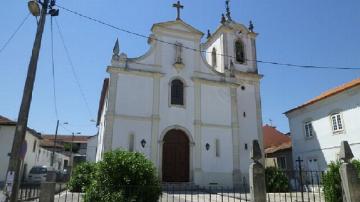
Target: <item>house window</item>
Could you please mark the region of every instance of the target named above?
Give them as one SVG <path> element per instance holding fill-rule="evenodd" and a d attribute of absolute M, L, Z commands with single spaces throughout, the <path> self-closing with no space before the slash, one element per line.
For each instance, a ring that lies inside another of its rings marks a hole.
<path fill-rule="evenodd" d="M 217 66 L 217 53 L 215 48 L 213 48 L 212 51 L 212 66 L 215 67 Z"/>
<path fill-rule="evenodd" d="M 287 169 L 286 161 L 286 157 L 284 156 L 279 156 L 281 157 L 277 157 L 277 162 L 278 168 L 283 169 L 283 170 Z"/>
<path fill-rule="evenodd" d="M 220 157 L 220 144 L 219 139 L 216 139 L 215 142 L 215 151 L 216 157 Z"/>
<path fill-rule="evenodd" d="M 33 148 L 33 152 L 35 152 L 36 148 L 37 141 L 35 140 L 34 139 Z"/>
<path fill-rule="evenodd" d="M 312 124 L 311 122 L 307 122 L 304 124 L 305 132 L 305 136 L 306 138 L 310 138 L 314 136 L 314 132 L 313 129 Z"/>
<path fill-rule="evenodd" d="M 332 128 L 333 132 L 335 132 L 342 131 L 343 129 L 343 125 L 342 118 L 340 113 L 336 113 L 336 114 L 331 115 Z"/>
<path fill-rule="evenodd" d="M 243 43 L 240 39 L 236 41 L 235 44 L 235 53 L 236 61 L 239 63 L 243 63 L 245 62 L 245 58 L 244 45 Z"/>
<path fill-rule="evenodd" d="M 178 79 L 176 79 L 171 82 L 171 104 L 174 105 L 184 105 L 184 85 L 182 81 Z"/>
<path fill-rule="evenodd" d="M 134 145 L 135 135 L 134 134 L 130 134 L 129 137 L 129 151 L 132 152 L 134 151 Z"/>

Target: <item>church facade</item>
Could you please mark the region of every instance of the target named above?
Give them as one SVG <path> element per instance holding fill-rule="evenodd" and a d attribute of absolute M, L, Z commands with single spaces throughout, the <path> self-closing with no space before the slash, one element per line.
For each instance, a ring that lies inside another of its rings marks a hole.
<path fill-rule="evenodd" d="M 252 23 L 248 28 L 232 20 L 228 7 L 226 16 L 223 15 L 219 26 L 213 34 L 209 33 L 205 42 L 201 43 L 203 33 L 181 20 L 179 11 L 182 7 L 179 3 L 174 5 L 178 10 L 177 20 L 154 24 L 151 29 L 151 34 L 148 39 L 149 51 L 140 57 L 129 59 L 125 53 L 120 53 L 118 40 L 114 48 L 111 65 L 106 68 L 110 78 L 105 79 L 99 106 L 98 121 L 99 131 L 96 161 L 101 160 L 104 152 L 119 149 L 141 152 L 153 162 L 157 169 L 159 178 L 163 182 L 189 182 L 198 185 L 206 185 L 213 184 L 233 187 L 241 184 L 243 179 L 248 179 L 248 173 L 250 162 L 250 153 L 252 140 L 257 139 L 262 146 L 262 125 L 260 95 L 260 82 L 261 76 L 257 72 L 255 39 L 257 35 L 253 30 Z"/>

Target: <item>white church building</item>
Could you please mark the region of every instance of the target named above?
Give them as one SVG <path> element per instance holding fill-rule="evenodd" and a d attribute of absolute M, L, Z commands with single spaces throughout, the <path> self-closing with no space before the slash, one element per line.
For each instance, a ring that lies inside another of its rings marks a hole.
<path fill-rule="evenodd" d="M 140 152 L 149 158 L 157 168 L 159 178 L 163 182 L 187 182 L 203 186 L 210 185 L 235 186 L 241 184 L 244 178 L 248 179 L 251 145 L 253 140 L 258 140 L 262 146 L 262 124 L 260 94 L 260 80 L 262 76 L 258 74 L 256 59 L 256 48 L 255 41 L 257 34 L 253 30 L 252 22 L 248 28 L 232 20 L 227 0 L 227 10 L 226 15 L 222 15 L 221 22 L 213 34 L 208 33 L 207 39 L 202 43 L 203 33 L 180 19 L 180 11 L 183 7 L 179 2 L 173 5 L 177 10 L 177 20 L 157 23 L 152 26 L 148 42 L 150 48 L 148 52 L 138 58 L 128 58 L 125 53 L 120 53 L 119 43 L 116 41 L 110 66 L 106 67 L 110 77 L 105 79 L 101 96 L 98 115 L 98 124 L 99 128 L 96 161 L 101 160 L 105 152 L 117 149 Z"/>

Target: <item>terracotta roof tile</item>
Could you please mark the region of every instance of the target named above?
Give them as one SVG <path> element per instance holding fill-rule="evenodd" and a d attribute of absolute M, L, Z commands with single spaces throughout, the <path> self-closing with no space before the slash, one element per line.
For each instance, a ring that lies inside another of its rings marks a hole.
<path fill-rule="evenodd" d="M 318 96 L 301 105 L 286 112 L 284 113 L 286 114 L 304 107 L 310 105 L 319 101 L 327 98 L 342 92 L 352 88 L 360 85 L 360 77 L 349 82 L 339 86 L 326 91 Z"/>
<path fill-rule="evenodd" d="M 0 115 L 0 125 L 16 125 L 16 122 L 9 119 L 5 117 Z"/>
<path fill-rule="evenodd" d="M 88 139 L 89 136 L 81 135 L 75 135 L 73 140 L 74 140 L 73 142 L 80 143 L 87 143 Z M 57 135 L 57 142 L 72 142 L 72 137 L 72 135 Z M 56 136 L 47 134 L 46 135 L 42 135 L 43 139 L 51 141 L 54 141 Z"/>
<path fill-rule="evenodd" d="M 266 125 L 264 126 L 263 127 L 263 138 L 265 153 L 272 153 L 279 150 L 292 148 L 291 147 L 292 145 L 291 142 L 291 138 L 287 135 L 284 134 L 279 131 L 274 127 L 272 126 Z"/>

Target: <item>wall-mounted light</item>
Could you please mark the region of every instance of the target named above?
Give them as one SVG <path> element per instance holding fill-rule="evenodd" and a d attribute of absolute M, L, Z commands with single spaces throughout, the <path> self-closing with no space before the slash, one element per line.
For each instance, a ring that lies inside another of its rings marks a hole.
<path fill-rule="evenodd" d="M 146 140 L 144 139 L 142 139 L 141 142 L 140 142 L 142 147 L 144 148 L 146 144 Z"/>
<path fill-rule="evenodd" d="M 207 142 L 205 146 L 206 150 L 209 150 L 210 148 L 210 144 L 208 143 Z"/>

